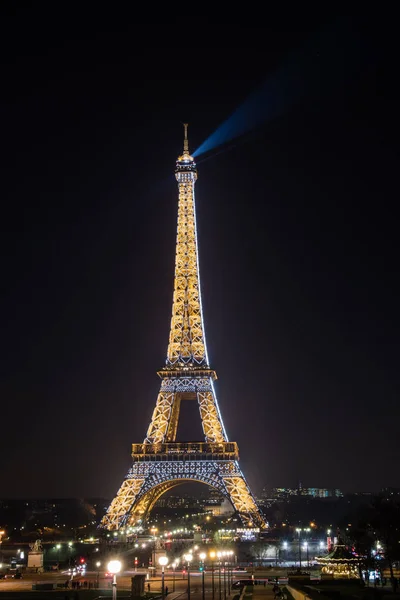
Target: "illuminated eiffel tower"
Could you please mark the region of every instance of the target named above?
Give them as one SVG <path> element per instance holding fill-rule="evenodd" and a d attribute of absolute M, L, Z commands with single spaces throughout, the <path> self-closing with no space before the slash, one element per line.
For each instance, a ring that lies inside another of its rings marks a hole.
<path fill-rule="evenodd" d="M 101 522 L 101 527 L 110 530 L 116 530 L 145 521 L 158 498 L 168 490 L 187 481 L 202 482 L 214 488 L 230 501 L 244 526 L 266 528 L 266 524 L 239 466 L 238 443 L 229 441 L 224 427 L 213 384 L 217 377 L 215 371 L 209 367 L 202 312 L 198 258 L 194 187 L 197 177 L 196 163 L 189 153 L 186 123 L 185 130 L 183 154 L 177 158 L 175 174 L 178 183 L 179 195 L 174 288 L 171 324 L 166 364 L 158 373 L 162 384 L 144 443 L 132 445 L 133 464 Z M 204 434 L 204 442 L 175 442 L 182 400 L 197 400 Z"/>

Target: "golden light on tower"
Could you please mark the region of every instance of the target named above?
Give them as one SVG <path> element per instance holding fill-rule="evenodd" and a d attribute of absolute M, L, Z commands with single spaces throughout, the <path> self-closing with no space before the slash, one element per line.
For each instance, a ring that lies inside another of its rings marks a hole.
<path fill-rule="evenodd" d="M 197 179 L 197 169 L 194 159 L 190 154 L 187 132 L 188 126 L 184 124 L 183 152 L 176 161 L 175 176 L 178 186 L 178 210 L 173 299 L 169 338 L 165 366 L 157 373 L 161 379 L 160 389 L 144 443 L 132 445 L 132 466 L 100 525 L 107 530 L 118 529 L 126 525 L 133 525 L 146 519 L 158 498 L 179 483 L 196 480 L 214 488 L 230 501 L 244 526 L 266 528 L 267 524 L 259 509 L 239 466 L 239 454 L 236 442 L 229 442 L 217 401 L 214 382 L 217 378 L 215 371 L 209 366 L 202 309 L 195 203 L 195 183 Z M 204 442 L 176 442 L 181 403 L 187 400 L 197 402 L 204 436 Z"/>

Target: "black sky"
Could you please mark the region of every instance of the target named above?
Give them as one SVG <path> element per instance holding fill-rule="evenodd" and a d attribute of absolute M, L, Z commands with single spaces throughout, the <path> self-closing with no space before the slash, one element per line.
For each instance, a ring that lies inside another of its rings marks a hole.
<path fill-rule="evenodd" d="M 182 121 L 189 121 L 190 146 L 193 151 L 281 65 L 327 26 L 337 26 L 345 16 L 318 14 L 269 19 L 267 27 L 207 24 L 205 17 L 171 25 L 138 24 L 127 12 L 83 20 L 81 15 L 12 8 L 2 4 L 1 100 L 2 270 L 1 331 L 1 497 L 58 496 L 113 496 L 130 464 L 130 443 L 143 441 L 160 386 L 156 371 L 164 364 L 171 312 L 177 207 L 174 162 L 182 147 Z M 400 486 L 399 418 L 398 163 L 398 107 L 396 46 L 389 15 L 346 17 L 355 31 L 353 50 L 362 56 L 350 80 L 326 73 L 305 98 L 213 157 L 199 157 L 196 192 L 203 304 L 210 361 L 218 374 L 217 393 L 228 435 L 239 444 L 244 472 L 256 492 L 263 485 L 296 485 L 339 487 L 346 491 L 376 490 L 385 485 Z M 195 435 L 187 414 L 182 435 Z"/>

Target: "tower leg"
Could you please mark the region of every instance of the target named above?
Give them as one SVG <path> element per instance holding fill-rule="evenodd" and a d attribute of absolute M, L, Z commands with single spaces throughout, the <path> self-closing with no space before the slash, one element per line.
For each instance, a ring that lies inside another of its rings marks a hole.
<path fill-rule="evenodd" d="M 105 529 L 110 530 L 117 530 L 123 526 L 130 513 L 138 494 L 144 484 L 145 478 L 140 479 L 125 479 L 122 484 L 115 498 L 114 498 L 101 522 L 100 526 Z"/>

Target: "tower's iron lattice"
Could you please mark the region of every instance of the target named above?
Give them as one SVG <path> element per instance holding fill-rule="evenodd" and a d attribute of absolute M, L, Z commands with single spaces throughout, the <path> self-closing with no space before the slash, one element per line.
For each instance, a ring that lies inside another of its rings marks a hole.
<path fill-rule="evenodd" d="M 217 374 L 210 368 L 207 353 L 201 302 L 198 256 L 194 188 L 197 177 L 196 165 L 188 147 L 187 128 L 185 124 L 184 148 L 176 163 L 175 175 L 178 183 L 179 195 L 173 301 L 171 324 L 166 364 L 158 373 L 161 379 L 161 387 L 144 443 L 132 445 L 133 464 L 102 521 L 101 526 L 111 531 L 145 520 L 158 498 L 168 490 L 186 481 L 202 482 L 216 489 L 229 499 L 244 525 L 265 528 L 266 524 L 239 466 L 239 457 L 237 443 L 228 441 L 218 405 L 213 383 Z M 205 442 L 176 442 L 181 400 L 197 400 Z"/>

